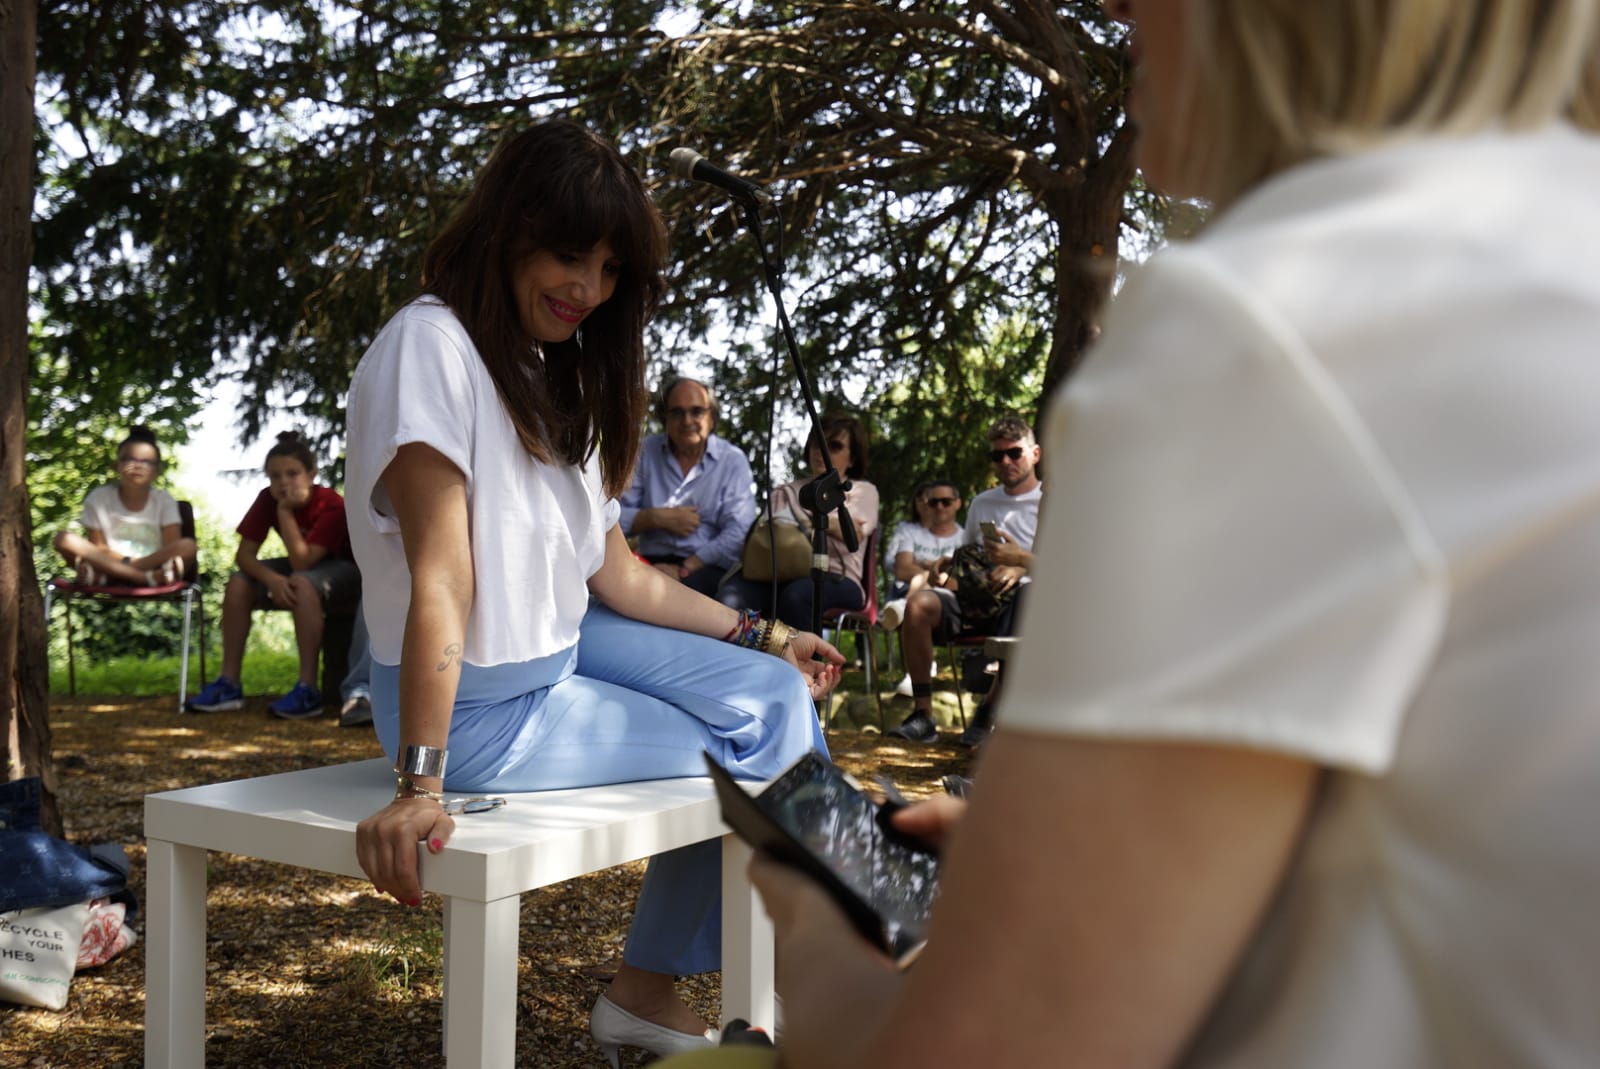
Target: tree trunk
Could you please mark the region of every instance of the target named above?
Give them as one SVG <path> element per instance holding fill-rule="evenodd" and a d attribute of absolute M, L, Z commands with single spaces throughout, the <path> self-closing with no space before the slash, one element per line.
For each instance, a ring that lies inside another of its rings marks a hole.
<path fill-rule="evenodd" d="M 28 282 L 31 259 L 33 134 L 36 34 L 36 0 L 0 0 L 0 726 L 0 755 L 6 781 L 36 775 L 44 780 L 42 823 L 51 834 L 62 834 L 62 822 L 56 798 L 48 719 L 46 635 L 41 593 L 33 566 L 31 517 L 25 475 L 26 404 L 29 371 Z"/>
<path fill-rule="evenodd" d="M 1125 194 L 1134 174 L 1133 131 L 1126 123 L 1116 133 L 1103 156 L 1087 169 L 1084 182 L 1051 198 L 1050 209 L 1059 226 L 1055 287 L 1057 316 L 1039 404 L 1041 416 L 1058 386 L 1069 378 L 1098 336 L 1101 314 L 1115 279 L 1118 260 L 1118 243 Z"/>

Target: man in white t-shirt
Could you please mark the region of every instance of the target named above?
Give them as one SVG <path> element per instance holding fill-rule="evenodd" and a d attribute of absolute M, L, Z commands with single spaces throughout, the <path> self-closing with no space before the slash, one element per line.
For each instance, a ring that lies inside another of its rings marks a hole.
<path fill-rule="evenodd" d="M 939 735 L 930 714 L 934 639 L 956 634 L 1009 635 L 1012 631 L 1021 593 L 1033 561 L 1032 548 L 1036 534 L 1042 486 L 1037 470 L 1041 452 L 1030 426 L 1019 417 L 1009 416 L 998 420 L 989 430 L 989 457 L 1000 485 L 980 493 L 969 507 L 965 527 L 965 544 L 984 546 L 988 560 L 990 589 L 1003 604 L 998 611 L 981 619 L 970 619 L 955 591 L 937 587 L 923 588 L 907 598 L 900 628 L 903 654 L 912 688 L 913 711 L 890 735 L 918 742 L 933 742 Z M 974 746 L 986 736 L 992 721 L 991 710 L 999 686 L 978 708 L 962 741 Z"/>

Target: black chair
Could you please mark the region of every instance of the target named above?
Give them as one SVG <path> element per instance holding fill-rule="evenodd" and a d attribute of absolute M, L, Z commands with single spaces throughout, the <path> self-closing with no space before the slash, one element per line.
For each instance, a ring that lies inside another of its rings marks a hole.
<path fill-rule="evenodd" d="M 54 602 L 60 601 L 66 605 L 67 647 L 69 662 L 69 693 L 76 695 L 74 634 L 71 603 L 80 599 L 123 604 L 158 602 L 180 603 L 183 607 L 183 615 L 178 708 L 182 712 L 187 694 L 188 667 L 192 622 L 196 607 L 201 602 L 202 580 L 197 568 L 179 582 L 149 587 L 83 584 L 72 578 L 53 578 L 46 583 L 44 604 L 45 622 L 48 630 Z M 195 539 L 194 513 L 191 503 L 182 500 L 178 503 L 182 535 Z M 200 668 L 202 679 L 206 677 L 206 648 L 205 615 L 202 607 L 199 626 Z"/>

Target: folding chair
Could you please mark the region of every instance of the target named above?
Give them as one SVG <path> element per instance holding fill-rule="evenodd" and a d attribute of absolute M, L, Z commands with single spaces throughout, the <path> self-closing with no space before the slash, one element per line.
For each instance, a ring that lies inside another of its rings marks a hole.
<path fill-rule="evenodd" d="M 986 645 L 990 637 L 982 634 L 963 633 L 949 637 L 946 641 L 946 655 L 952 670 L 958 702 L 958 710 L 962 727 L 964 731 L 968 723 L 965 708 L 965 696 L 967 692 L 965 672 L 965 659 L 969 652 L 975 649 L 985 651 L 984 656 L 989 660 L 986 650 Z"/>
<path fill-rule="evenodd" d="M 830 641 L 829 635 L 847 631 L 855 634 L 858 653 L 862 650 L 866 684 L 875 701 L 881 729 L 885 726 L 881 694 L 876 684 L 876 639 L 879 601 L 878 578 L 878 541 L 879 533 L 876 529 L 867 539 L 863 583 L 867 600 L 865 606 L 858 610 L 831 609 L 824 612 L 822 619 L 822 637 Z M 834 707 L 834 693 L 829 693 L 824 720 L 824 728 L 830 731 Z"/>
<path fill-rule="evenodd" d="M 202 581 L 196 567 L 195 573 L 178 582 L 148 587 L 84 584 L 68 578 L 55 578 L 46 582 L 44 605 L 45 623 L 48 630 L 53 603 L 58 600 L 66 604 L 67 646 L 69 662 L 69 693 L 76 695 L 74 632 L 71 608 L 72 600 L 89 600 L 114 603 L 170 602 L 183 604 L 183 612 L 178 709 L 182 713 L 186 699 L 192 616 L 201 599 Z M 181 533 L 192 540 L 195 536 L 194 511 L 189 501 L 179 501 Z M 200 670 L 202 679 L 206 677 L 206 651 L 205 614 L 202 608 L 199 627 Z"/>

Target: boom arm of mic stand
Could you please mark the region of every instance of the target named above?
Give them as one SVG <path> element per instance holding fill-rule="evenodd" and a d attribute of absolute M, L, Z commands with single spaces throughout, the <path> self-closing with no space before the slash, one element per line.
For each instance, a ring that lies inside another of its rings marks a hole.
<path fill-rule="evenodd" d="M 802 503 L 806 505 L 813 527 L 813 552 L 811 612 L 811 631 L 821 633 L 821 583 L 828 573 L 825 567 L 818 569 L 817 562 L 826 559 L 827 518 L 830 511 L 837 510 L 843 538 L 848 550 L 853 553 L 859 548 L 859 535 L 844 503 L 844 492 L 850 485 L 840 481 L 839 473 L 833 466 L 824 440 L 822 450 L 825 473 L 802 489 Z M 823 441 L 820 422 L 810 382 L 801 360 L 796 339 L 784 305 L 781 289 L 781 267 L 770 254 L 762 237 L 759 205 L 754 196 L 735 194 L 748 228 L 756 240 L 762 263 L 764 279 L 776 305 L 780 326 L 811 425 L 819 441 Z M 807 490 L 812 491 L 812 503 L 806 504 Z M 776 406 L 776 390 L 772 402 Z M 814 489 L 821 483 L 821 492 Z"/>

